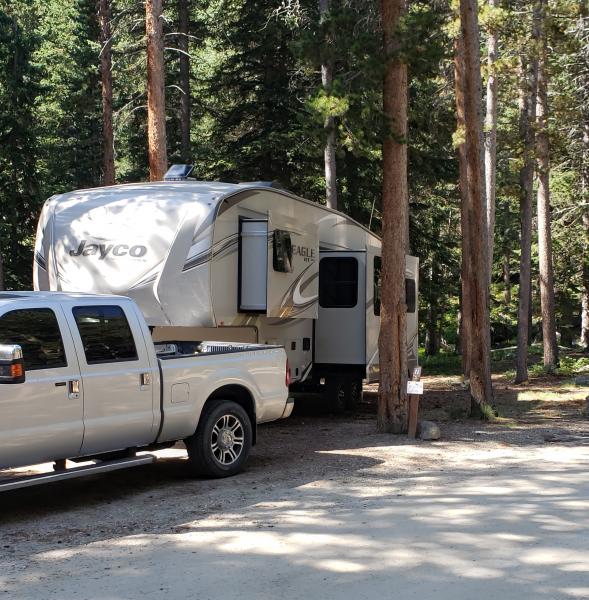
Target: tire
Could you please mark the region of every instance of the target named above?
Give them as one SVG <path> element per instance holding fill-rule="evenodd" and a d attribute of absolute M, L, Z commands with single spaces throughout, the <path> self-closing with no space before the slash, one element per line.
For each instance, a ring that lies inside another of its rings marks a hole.
<path fill-rule="evenodd" d="M 358 378 L 352 378 L 346 381 L 346 390 L 345 394 L 346 398 L 346 409 L 351 410 L 357 409 L 361 401 L 363 392 L 362 385 L 362 379 Z"/>
<path fill-rule="evenodd" d="M 210 478 L 220 478 L 232 476 L 241 471 L 249 455 L 252 444 L 252 425 L 249 417 L 244 409 L 238 404 L 232 401 L 223 400 L 205 406 L 195 434 L 184 440 L 188 451 L 190 468 L 194 475 Z"/>
<path fill-rule="evenodd" d="M 328 410 L 333 413 L 338 415 L 344 413 L 346 409 L 346 383 L 345 379 L 335 375 L 327 379 L 328 380 L 325 392 Z"/>

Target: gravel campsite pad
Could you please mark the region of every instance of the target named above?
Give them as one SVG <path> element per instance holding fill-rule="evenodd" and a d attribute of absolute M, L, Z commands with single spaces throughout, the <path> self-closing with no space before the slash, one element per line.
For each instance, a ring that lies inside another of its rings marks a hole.
<path fill-rule="evenodd" d="M 0 592 L 10 598 L 192 598 L 379 598 L 589 598 L 589 422 L 583 415 L 587 391 L 560 381 L 543 380 L 521 388 L 497 381 L 497 405 L 502 416 L 494 424 L 451 419 L 467 401 L 456 378 L 426 378 L 425 415 L 441 424 L 442 439 L 434 443 L 375 433 L 375 392 L 368 387 L 358 413 L 337 418 L 311 411 L 259 429 L 258 441 L 245 473 L 231 479 L 208 481 L 187 478 L 182 448 L 161 451 L 155 465 L 7 493 L 0 497 Z"/>

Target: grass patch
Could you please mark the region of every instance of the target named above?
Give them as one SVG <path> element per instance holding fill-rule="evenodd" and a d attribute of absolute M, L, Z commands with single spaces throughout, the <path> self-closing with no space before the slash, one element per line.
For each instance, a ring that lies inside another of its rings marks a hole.
<path fill-rule="evenodd" d="M 580 356 L 569 349 L 561 348 L 560 364 L 556 369 L 547 370 L 540 359 L 543 351 L 541 343 L 530 346 L 528 372 L 530 377 L 540 377 L 548 375 L 553 375 L 559 377 L 574 377 L 581 374 L 589 375 L 589 356 Z M 424 370 L 424 374 L 431 375 L 462 375 L 462 357 L 458 354 L 441 352 L 434 356 L 426 356 L 421 348 L 420 353 L 420 363 Z M 516 347 L 493 349 L 491 353 L 492 372 L 508 379 L 515 379 L 514 365 L 516 357 Z"/>
<path fill-rule="evenodd" d="M 420 364 L 423 366 L 424 374 L 433 375 L 460 375 L 462 372 L 462 358 L 460 355 L 447 353 L 440 353 L 434 356 L 420 356 Z"/>
<path fill-rule="evenodd" d="M 480 407 L 480 411 L 481 415 L 480 418 L 484 421 L 491 422 L 496 421 L 499 414 L 496 408 L 488 404 L 482 404 Z"/>

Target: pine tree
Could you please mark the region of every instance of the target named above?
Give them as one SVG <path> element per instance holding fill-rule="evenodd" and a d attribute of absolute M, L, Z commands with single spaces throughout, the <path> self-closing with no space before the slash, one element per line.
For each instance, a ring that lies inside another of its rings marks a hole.
<path fill-rule="evenodd" d="M 103 170 L 102 179 L 103 185 L 111 185 L 115 183 L 114 143 L 113 122 L 112 57 L 111 13 L 109 0 L 98 0 L 98 16 L 100 28 L 100 71 L 102 86 L 103 130 Z"/>
<path fill-rule="evenodd" d="M 406 385 L 407 375 L 405 280 L 405 257 L 408 246 L 407 130 L 408 75 L 406 62 L 401 54 L 402 43 L 400 33 L 402 21 L 407 9 L 406 0 L 381 0 L 384 54 L 388 62 L 385 72 L 383 87 L 383 111 L 390 123 L 390 131 L 383 143 L 382 241 L 381 323 L 379 341 L 380 380 L 378 399 L 377 427 L 380 432 L 402 433 L 407 431 L 408 417 Z"/>
<path fill-rule="evenodd" d="M 146 16 L 145 15 L 147 46 L 147 131 L 150 181 L 162 180 L 167 168 L 167 150 L 165 104 L 165 87 L 163 27 L 162 10 L 162 0 L 146 0 L 145 4 Z"/>
<path fill-rule="evenodd" d="M 517 332 L 516 383 L 522 383 L 528 380 L 528 354 L 531 305 L 531 262 L 532 240 L 532 220 L 533 212 L 532 205 L 535 143 L 535 129 L 538 71 L 537 43 L 540 35 L 539 25 L 540 21 L 539 2 L 536 0 L 533 8 L 531 40 L 527 50 L 523 50 L 520 60 L 519 99 L 519 128 L 523 149 L 522 166 L 519 174 L 520 184 L 520 213 L 521 225 L 520 248 L 520 269 L 519 280 Z"/>
<path fill-rule="evenodd" d="M 34 25 L 38 17 L 36 7 L 24 2 L 0 2 L 0 110 L 0 249 L 1 263 L 0 286 L 4 289 L 31 288 L 32 238 L 40 205 L 40 197 L 37 173 L 38 141 L 35 134 L 35 99 L 39 93 L 37 83 L 39 74 L 31 60 L 39 42 L 34 32 Z"/>
<path fill-rule="evenodd" d="M 539 4 L 540 16 L 540 47 L 538 67 L 537 131 L 537 160 L 538 182 L 537 200 L 538 222 L 538 249 L 540 273 L 540 287 L 544 356 L 544 367 L 549 370 L 554 370 L 558 364 L 558 346 L 556 336 L 553 261 L 552 247 L 550 192 L 550 147 L 548 135 L 548 95 L 547 14 L 546 0 L 540 0 Z"/>
<path fill-rule="evenodd" d="M 467 231 L 470 260 L 466 290 L 469 308 L 470 334 L 467 339 L 469 364 L 469 380 L 471 400 L 471 412 L 479 416 L 483 416 L 484 406 L 490 404 L 493 398 L 490 367 L 489 281 L 488 274 L 488 232 L 487 228 L 484 183 L 483 141 L 481 100 L 482 94 L 479 47 L 478 8 L 476 0 L 460 0 L 460 17 L 462 36 L 464 43 L 464 105 L 467 201 Z"/>

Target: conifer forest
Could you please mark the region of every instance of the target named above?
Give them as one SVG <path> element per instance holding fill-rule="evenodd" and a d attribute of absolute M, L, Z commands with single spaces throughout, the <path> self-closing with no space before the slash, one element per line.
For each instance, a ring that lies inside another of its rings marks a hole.
<path fill-rule="evenodd" d="M 406 153 L 406 190 L 409 233 L 405 248 L 420 259 L 420 343 L 428 356 L 464 351 L 469 335 L 486 339 L 489 348 L 518 347 L 517 380 L 527 380 L 526 350 L 531 343 L 542 343 L 546 369 L 558 365 L 560 347 L 589 349 L 589 6 L 585 0 L 437 0 L 381 3 L 351 0 L 0 0 L 0 290 L 31 289 L 32 255 L 36 224 L 43 202 L 52 195 L 74 189 L 160 178 L 171 163 L 191 163 L 198 180 L 272 181 L 305 198 L 339 209 L 380 235 L 386 218 L 386 191 L 404 176 L 390 155 L 396 145 Z M 471 370 L 472 395 L 486 398 L 484 364 L 480 375 Z M 396 118 L 406 101 L 406 127 Z M 488 360 L 474 348 L 468 361 Z M 405 218 L 403 211 L 391 214 L 392 221 Z M 471 211 L 474 196 L 482 201 Z"/>

